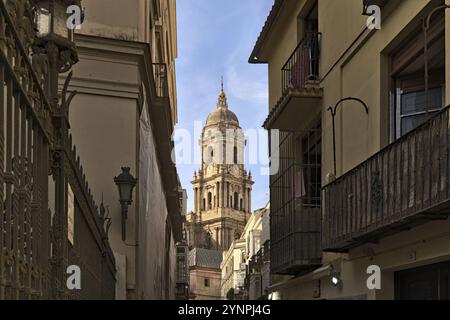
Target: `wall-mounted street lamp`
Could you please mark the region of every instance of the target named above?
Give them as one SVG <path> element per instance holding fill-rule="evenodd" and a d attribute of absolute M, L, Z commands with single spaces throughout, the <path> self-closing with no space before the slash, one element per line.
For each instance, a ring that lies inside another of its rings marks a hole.
<path fill-rule="evenodd" d="M 342 280 L 339 274 L 340 273 L 334 273 L 334 275 L 333 273 L 331 277 L 331 281 L 333 285 L 334 286 L 340 288 L 342 287 Z"/>
<path fill-rule="evenodd" d="M 360 99 L 352 97 L 348 97 L 342 99 L 338 101 L 334 107 L 335 108 L 329 107 L 327 110 L 331 112 L 332 118 L 333 148 L 334 169 L 334 173 L 335 177 L 337 174 L 336 153 L 336 140 L 335 123 L 335 119 L 339 105 L 346 101 L 356 101 L 360 103 L 364 108 L 367 115 L 369 111 L 368 107 L 365 102 Z"/>
<path fill-rule="evenodd" d="M 58 103 L 58 88 L 59 74 L 64 73 L 70 70 L 72 66 L 78 62 L 78 58 L 76 46 L 73 40 L 73 35 L 75 27 L 69 29 L 69 18 L 68 7 L 73 6 L 78 10 L 80 18 L 78 23 L 82 23 L 84 15 L 81 8 L 81 0 L 34 0 L 33 5 L 35 16 L 35 23 L 37 30 L 37 36 L 33 46 L 34 54 L 47 56 L 48 68 L 49 73 L 46 88 L 51 103 L 55 109 Z"/>
<path fill-rule="evenodd" d="M 76 6 L 81 9 L 81 0 L 35 0 L 37 13 L 36 20 L 38 35 L 40 37 L 52 37 L 57 36 L 64 40 L 71 36 L 73 30 L 69 30 L 67 23 L 68 17 L 68 13 L 67 13 L 69 6 Z"/>
<path fill-rule="evenodd" d="M 118 176 L 113 179 L 118 188 L 119 194 L 119 201 L 121 205 L 121 211 L 122 233 L 122 240 L 125 241 L 126 239 L 126 223 L 128 212 L 128 207 L 132 204 L 133 200 L 132 198 L 133 192 L 134 187 L 136 186 L 137 180 L 131 175 L 129 167 L 122 167 L 122 173 Z"/>

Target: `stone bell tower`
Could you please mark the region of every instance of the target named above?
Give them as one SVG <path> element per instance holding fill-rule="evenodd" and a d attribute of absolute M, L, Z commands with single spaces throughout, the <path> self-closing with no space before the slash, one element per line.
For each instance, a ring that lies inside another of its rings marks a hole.
<path fill-rule="evenodd" d="M 200 170 L 194 173 L 192 184 L 194 191 L 194 212 L 187 214 L 186 229 L 188 243 L 191 248 L 197 247 L 225 251 L 229 248 L 233 240 L 240 237 L 251 213 L 251 194 L 253 182 L 251 174 L 244 169 L 244 150 L 246 142 L 237 117 L 228 107 L 227 98 L 222 85 L 222 89 L 219 95 L 216 109 L 209 114 L 199 142 L 202 150 L 202 161 Z"/>

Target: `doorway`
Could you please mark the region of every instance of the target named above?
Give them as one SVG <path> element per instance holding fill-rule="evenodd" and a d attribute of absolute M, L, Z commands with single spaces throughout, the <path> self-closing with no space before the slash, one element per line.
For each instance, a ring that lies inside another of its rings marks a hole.
<path fill-rule="evenodd" d="M 449 300 L 450 278 L 450 261 L 447 262 L 441 263 L 426 266 L 418 268 L 401 271 L 395 273 L 395 300 Z"/>

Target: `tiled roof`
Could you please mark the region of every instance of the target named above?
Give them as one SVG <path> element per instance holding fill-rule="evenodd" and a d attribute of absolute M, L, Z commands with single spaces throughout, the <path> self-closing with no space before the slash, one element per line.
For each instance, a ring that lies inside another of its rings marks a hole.
<path fill-rule="evenodd" d="M 195 248 L 189 252 L 189 267 L 201 267 L 219 269 L 223 258 L 223 251 L 210 250 L 201 248 Z"/>

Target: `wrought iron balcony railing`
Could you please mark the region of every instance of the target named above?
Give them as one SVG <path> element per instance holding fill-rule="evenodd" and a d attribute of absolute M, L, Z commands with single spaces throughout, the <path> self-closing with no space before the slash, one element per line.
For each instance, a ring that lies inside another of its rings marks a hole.
<path fill-rule="evenodd" d="M 417 128 L 385 148 L 357 167 L 323 188 L 323 246 L 325 251 L 343 252 L 370 241 L 372 242 L 431 220 L 448 218 L 450 203 L 450 153 L 449 106 Z"/>
<path fill-rule="evenodd" d="M 282 69 L 282 90 L 284 94 L 288 88 L 304 88 L 308 81 L 313 81 L 318 79 L 319 71 L 318 69 L 319 65 L 319 41 L 320 33 L 308 33 L 305 37 L 298 45 L 285 64 Z"/>

